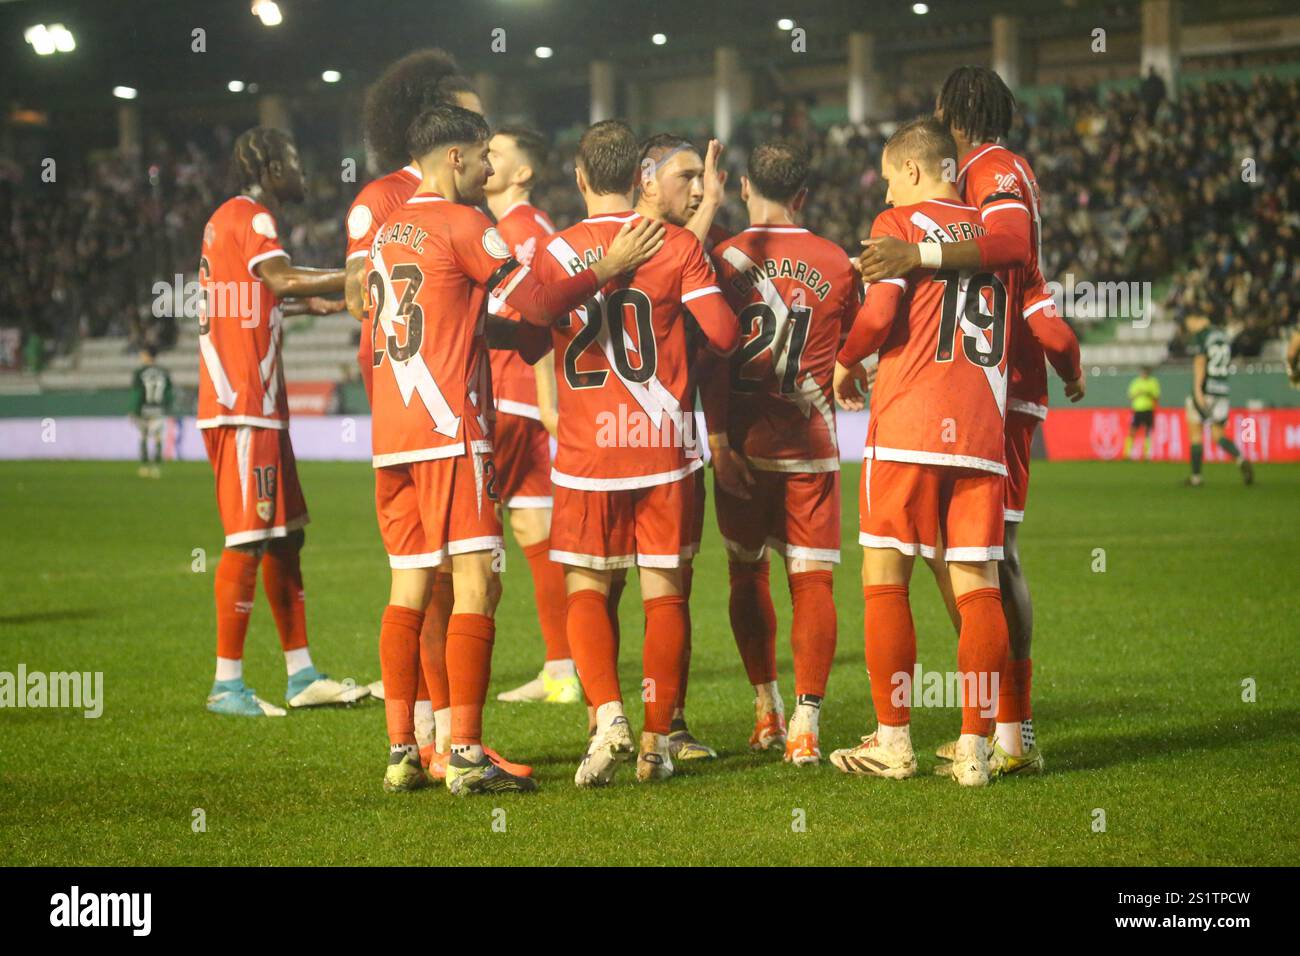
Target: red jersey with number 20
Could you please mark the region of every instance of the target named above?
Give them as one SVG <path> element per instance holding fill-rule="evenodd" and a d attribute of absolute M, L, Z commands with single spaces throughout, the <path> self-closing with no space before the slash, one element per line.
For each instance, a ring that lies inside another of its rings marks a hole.
<path fill-rule="evenodd" d="M 498 413 L 539 420 L 536 380 L 533 368 L 514 350 L 501 350 L 490 351 L 493 388 Z M 508 209 L 497 222 L 497 228 L 518 262 L 525 266 L 531 266 L 536 256 L 556 230 L 550 219 L 540 210 L 528 203 L 521 202 Z M 495 296 L 490 296 L 488 306 L 489 314 L 518 320 L 518 313 Z"/>
<path fill-rule="evenodd" d="M 551 479 L 556 485 L 583 490 L 610 490 L 640 488 L 675 481 L 703 465 L 687 388 L 688 374 L 683 305 L 689 305 L 711 342 L 726 338 L 725 352 L 735 345 L 734 316 L 726 310 L 713 268 L 699 241 L 688 231 L 666 222 L 664 246 L 629 279 L 621 275 L 553 327 L 553 341 L 559 412 L 558 448 Z M 582 271 L 601 258 L 623 225 L 641 218 L 631 211 L 591 217 L 555 235 L 533 263 L 543 281 Z M 714 307 L 705 301 L 716 296 Z"/>
<path fill-rule="evenodd" d="M 725 297 L 739 318 L 741 342 L 730 363 L 731 395 L 727 417 L 729 440 L 756 470 L 796 472 L 838 471 L 840 462 L 831 385 L 836 354 L 856 314 L 860 299 L 860 281 L 843 249 L 801 227 L 754 225 L 714 248 L 713 259 Z"/>
<path fill-rule="evenodd" d="M 277 300 L 255 271 L 258 263 L 289 254 L 279 245 L 275 220 L 265 205 L 243 195 L 226 200 L 213 214 L 204 228 L 199 274 L 205 295 L 199 340 L 202 368 L 199 380 L 197 428 L 206 429 L 229 424 L 285 429 L 289 419 L 281 356 L 282 333 L 281 315 Z"/>
<path fill-rule="evenodd" d="M 1005 275 L 994 273 L 959 274 L 955 271 L 917 269 L 904 278 L 869 284 L 866 299 L 839 359 L 848 366 L 879 348 L 879 370 L 872 390 L 865 458 L 984 470 L 1005 475 L 1004 430 L 1006 395 L 1008 293 Z M 874 221 L 871 236 L 893 236 L 907 243 L 964 241 L 984 235 L 976 209 L 948 201 L 932 200 L 885 211 Z"/>

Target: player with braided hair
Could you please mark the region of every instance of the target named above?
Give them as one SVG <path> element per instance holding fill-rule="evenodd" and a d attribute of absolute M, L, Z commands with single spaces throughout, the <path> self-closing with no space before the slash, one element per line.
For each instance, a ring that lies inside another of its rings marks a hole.
<path fill-rule="evenodd" d="M 199 273 L 206 294 L 199 336 L 202 369 L 199 388 L 198 421 L 214 471 L 225 540 L 214 583 L 217 618 L 217 667 L 207 706 L 214 713 L 254 716 L 282 716 L 287 712 L 257 697 L 243 682 L 242 655 L 259 569 L 284 651 L 288 680 L 285 698 L 291 708 L 350 702 L 366 696 L 366 688 L 332 680 L 315 669 L 308 649 L 300 558 L 308 518 L 288 431 L 288 408 L 281 355 L 283 315 L 306 312 L 319 315 L 342 311 L 342 301 L 318 298 L 343 291 L 343 270 L 294 267 L 279 242 L 275 216 L 284 204 L 301 201 L 306 194 L 303 173 L 292 137 L 280 130 L 258 126 L 237 138 L 230 165 L 236 194 L 217 209 L 204 227 Z"/>

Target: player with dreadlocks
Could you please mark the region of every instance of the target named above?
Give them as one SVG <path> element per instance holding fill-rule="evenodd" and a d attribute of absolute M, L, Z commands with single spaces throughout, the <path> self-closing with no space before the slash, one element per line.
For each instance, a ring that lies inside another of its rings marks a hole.
<path fill-rule="evenodd" d="M 1085 389 L 1077 340 L 1069 326 L 1059 317 L 1041 272 L 1041 226 L 1038 184 L 1028 161 L 1001 145 L 1010 130 L 1016 106 L 1014 96 L 996 72 L 984 67 L 962 66 L 947 76 L 937 99 L 935 117 L 948 126 L 958 147 L 958 166 L 950 172 L 966 203 L 978 210 L 987 234 L 956 243 L 932 230 L 938 241 L 910 243 L 889 236 L 867 240 L 859 264 L 864 280 L 871 282 L 902 277 L 917 268 L 953 271 L 966 278 L 1009 269 L 1006 316 L 1010 323 L 1007 379 L 993 384 L 1005 401 L 1005 455 L 1004 546 L 998 569 L 1003 603 L 1010 634 L 1010 659 L 1002 674 L 990 767 L 993 773 L 1041 772 L 1043 760 L 1035 741 L 1030 700 L 1031 677 L 1032 603 L 1018 553 L 1017 528 L 1024 518 L 1029 476 L 1029 455 L 1034 431 L 1047 414 L 1046 358 L 1064 382 L 1066 394 L 1075 403 L 1083 397 Z M 955 624 L 959 621 L 946 571 L 937 557 L 931 563 Z M 938 756 L 952 760 L 953 743 L 940 747 Z"/>
<path fill-rule="evenodd" d="M 303 173 L 292 137 L 280 130 L 258 126 L 240 135 L 235 144 L 230 171 L 237 194 L 217 208 L 204 228 L 199 272 L 206 296 L 199 325 L 201 362 L 197 426 L 202 432 L 215 476 L 219 509 L 225 533 L 225 546 L 216 570 L 217 659 L 215 680 L 206 707 L 216 713 L 255 716 L 283 716 L 286 711 L 257 697 L 243 682 L 242 656 L 259 569 L 284 651 L 288 680 L 285 698 L 291 708 L 350 702 L 367 695 L 366 688 L 332 680 L 315 669 L 308 649 L 300 558 L 308 518 L 288 431 L 289 417 L 281 355 L 283 315 L 306 312 L 319 315 L 342 311 L 342 301 L 317 298 L 343 291 L 343 271 L 293 266 L 278 240 L 276 217 L 284 203 L 300 202 L 306 194 Z M 301 301 L 281 304 L 289 296 Z"/>

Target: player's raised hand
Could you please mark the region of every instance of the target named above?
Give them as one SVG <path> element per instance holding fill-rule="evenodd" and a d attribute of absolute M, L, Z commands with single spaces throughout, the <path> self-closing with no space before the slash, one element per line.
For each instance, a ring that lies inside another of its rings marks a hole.
<path fill-rule="evenodd" d="M 755 479 L 744 456 L 724 442 L 716 442 L 714 436 L 710 436 L 711 465 L 714 469 L 719 486 L 731 496 L 745 500 L 752 499 L 751 489 L 755 486 Z"/>
<path fill-rule="evenodd" d="M 1076 403 L 1084 398 L 1086 391 L 1086 384 L 1084 376 L 1081 375 L 1076 381 L 1065 383 L 1065 394 L 1072 403 Z"/>
<path fill-rule="evenodd" d="M 716 139 L 711 139 L 708 145 L 704 161 L 703 187 L 704 191 L 703 202 L 715 205 L 721 205 L 725 195 L 725 185 L 727 178 L 727 171 L 720 167 L 720 159 L 724 149 L 723 143 Z"/>
<path fill-rule="evenodd" d="M 905 242 L 892 236 L 882 236 L 861 241 L 864 248 L 858 259 L 858 269 L 864 281 L 871 282 L 903 277 L 921 264 L 917 244 Z"/>
<path fill-rule="evenodd" d="M 664 240 L 664 228 L 661 222 L 644 217 L 634 224 L 630 222 L 623 225 L 602 260 L 609 268 L 613 274 L 629 273 L 653 256 L 662 247 Z"/>
<path fill-rule="evenodd" d="M 834 369 L 833 391 L 840 407 L 846 410 L 857 411 L 865 408 L 865 396 L 869 386 L 869 372 L 860 364 L 848 368 L 837 362 Z"/>

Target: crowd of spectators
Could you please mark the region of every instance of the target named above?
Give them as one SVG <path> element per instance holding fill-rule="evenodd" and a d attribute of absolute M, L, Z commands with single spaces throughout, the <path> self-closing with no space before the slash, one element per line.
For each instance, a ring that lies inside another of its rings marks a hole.
<path fill-rule="evenodd" d="M 1195 311 L 1227 324 L 1241 351 L 1250 353 L 1297 318 L 1300 295 L 1300 82 L 1260 77 L 1249 85 L 1218 83 L 1190 86 L 1174 101 L 1150 78 L 1135 90 L 1105 92 L 1070 86 L 1063 98 L 1024 102 L 1009 145 L 1031 158 L 1041 187 L 1043 271 L 1048 279 L 1169 283 L 1162 309 L 1175 322 Z M 193 272 L 203 222 L 223 197 L 230 135 L 217 130 L 215 143 L 176 149 L 159 140 L 140 158 L 98 157 L 66 185 L 0 184 L 0 223 L 7 234 L 0 253 L 0 326 L 19 324 L 65 350 L 87 335 L 130 334 L 135 344 L 167 344 L 175 329 L 152 315 L 153 283 Z M 874 123 L 816 125 L 803 102 L 785 103 L 738 128 L 725 156 L 735 184 L 750 145 L 776 134 L 801 139 L 811 151 L 812 175 L 804 222 L 852 253 L 885 203 L 879 168 L 880 151 L 894 122 L 925 110 L 933 97 L 924 91 L 897 100 L 893 118 Z M 286 244 L 301 261 L 322 265 L 343 259 L 343 214 L 356 188 L 334 175 L 313 177 L 307 206 L 283 211 Z M 533 198 L 562 227 L 584 216 L 568 158 L 552 163 Z M 733 184 L 720 220 L 733 230 L 743 226 L 746 217 Z M 306 166 L 312 169 L 310 144 L 305 144 Z"/>

